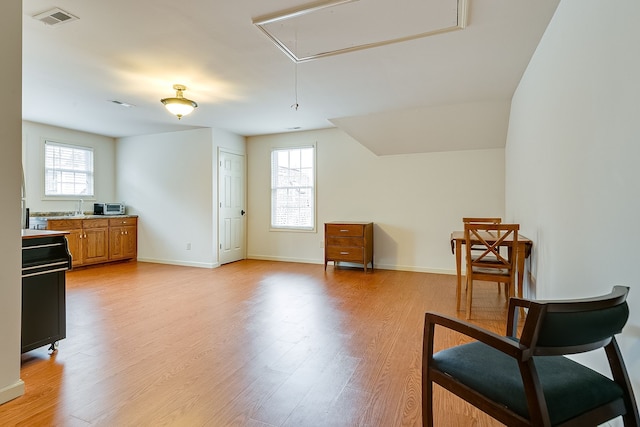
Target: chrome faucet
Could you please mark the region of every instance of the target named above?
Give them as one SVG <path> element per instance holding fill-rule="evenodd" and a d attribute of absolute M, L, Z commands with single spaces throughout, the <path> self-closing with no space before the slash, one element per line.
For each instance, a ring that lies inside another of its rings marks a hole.
<path fill-rule="evenodd" d="M 84 210 L 83 203 L 84 203 L 83 199 L 79 199 L 78 204 L 77 215 L 79 215 L 79 216 L 84 214 Z"/>

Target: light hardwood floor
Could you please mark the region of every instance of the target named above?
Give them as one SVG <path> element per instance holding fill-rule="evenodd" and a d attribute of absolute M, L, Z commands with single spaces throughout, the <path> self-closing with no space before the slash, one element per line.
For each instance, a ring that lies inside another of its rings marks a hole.
<path fill-rule="evenodd" d="M 421 353 L 424 311 L 436 311 L 464 318 L 464 311 L 455 313 L 455 276 L 380 270 L 364 274 L 361 269 L 337 269 L 315 265 L 247 260 L 209 269 L 132 262 L 69 272 L 67 276 L 67 338 L 61 341 L 57 352 L 49 357 L 46 346 L 22 355 L 21 377 L 26 385 L 26 395 L 0 406 L 0 426 L 252 426 L 421 426 Z M 497 426 L 502 425 L 436 386 L 436 426 Z M 474 288 L 474 323 L 503 334 L 506 312 L 503 295 L 498 294 L 494 283 Z M 460 343 L 459 336 L 437 336 L 439 348 Z"/>

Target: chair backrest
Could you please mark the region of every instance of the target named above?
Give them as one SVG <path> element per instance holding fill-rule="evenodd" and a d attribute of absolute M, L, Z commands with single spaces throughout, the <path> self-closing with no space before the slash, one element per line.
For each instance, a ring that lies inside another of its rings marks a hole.
<path fill-rule="evenodd" d="M 616 334 L 621 332 L 629 317 L 629 310 L 626 300 L 629 288 L 622 286 L 615 286 L 610 294 L 598 297 L 585 299 L 558 301 L 531 301 L 514 298 L 510 301 L 508 335 L 513 335 L 517 318 L 518 307 L 528 307 L 528 312 L 520 338 L 520 343 L 531 350 L 531 355 L 550 355 L 571 354 L 589 351 L 606 346 Z"/>
<path fill-rule="evenodd" d="M 517 247 L 519 224 L 507 224 L 475 223 L 469 222 L 464 225 L 465 242 L 467 254 L 467 269 L 470 273 L 474 267 L 515 270 L 513 264 L 516 256 L 505 256 L 501 254 L 500 247 L 506 247 L 513 250 Z M 472 256 L 470 250 L 475 250 L 476 254 Z M 482 254 L 477 254 L 479 247 Z"/>
<path fill-rule="evenodd" d="M 463 222 L 464 224 L 471 223 L 481 223 L 500 224 L 502 221 L 502 219 L 498 217 L 463 217 Z"/>

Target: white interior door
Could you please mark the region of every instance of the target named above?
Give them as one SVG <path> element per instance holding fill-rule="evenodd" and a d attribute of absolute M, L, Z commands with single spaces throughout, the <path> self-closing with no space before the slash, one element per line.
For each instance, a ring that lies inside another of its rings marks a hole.
<path fill-rule="evenodd" d="M 245 200 L 245 156 L 220 150 L 219 155 L 219 174 L 218 178 L 219 188 L 219 261 L 221 265 L 245 258 L 245 223 L 244 218 L 245 212 L 244 208 Z"/>

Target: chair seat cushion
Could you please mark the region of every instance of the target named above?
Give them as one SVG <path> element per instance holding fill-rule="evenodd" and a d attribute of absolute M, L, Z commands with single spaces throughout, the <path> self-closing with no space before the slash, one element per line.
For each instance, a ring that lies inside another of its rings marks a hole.
<path fill-rule="evenodd" d="M 508 278 L 510 274 L 508 269 L 504 268 L 486 267 L 473 267 L 473 272 L 476 274 L 483 274 L 502 275 Z"/>
<path fill-rule="evenodd" d="M 517 362 L 512 358 L 480 342 L 473 342 L 441 351 L 433 355 L 433 366 L 494 401 L 504 405 L 524 418 L 529 418 L 524 388 Z M 582 365 L 562 356 L 539 356 L 533 358 L 545 396 L 552 425 L 561 423 L 596 407 L 613 401 L 623 396 L 623 390 L 612 380 Z"/>
<path fill-rule="evenodd" d="M 472 260 L 475 262 L 483 262 L 498 263 L 498 259 L 494 256 L 490 255 L 483 256 L 485 257 L 480 258 L 480 256 L 472 256 Z"/>

